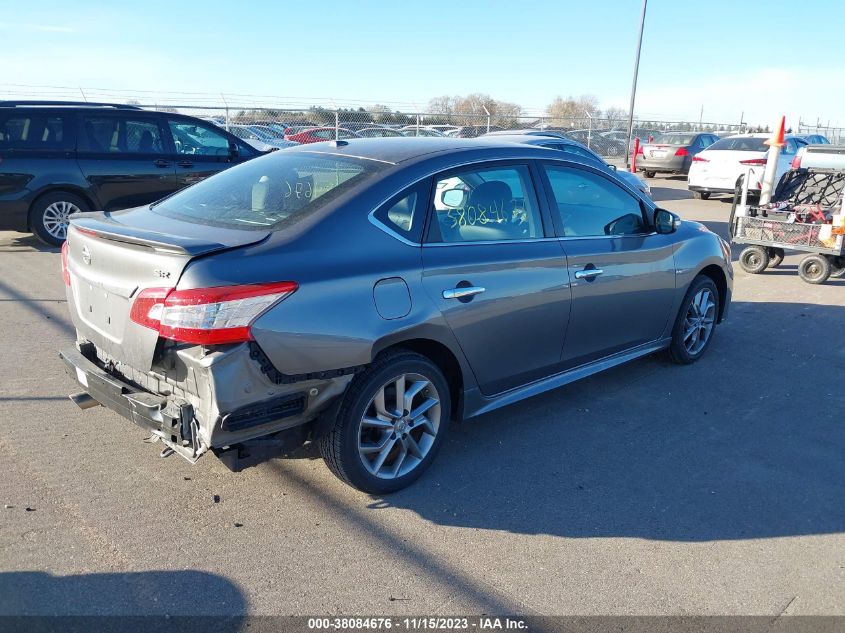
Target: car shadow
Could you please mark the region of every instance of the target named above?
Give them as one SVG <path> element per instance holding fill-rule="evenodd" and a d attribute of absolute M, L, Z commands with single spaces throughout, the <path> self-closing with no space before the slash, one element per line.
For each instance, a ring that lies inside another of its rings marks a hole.
<path fill-rule="evenodd" d="M 78 574 L 61 576 L 39 571 L 0 572 L 0 619 L 9 630 L 36 631 L 58 630 L 65 631 L 120 631 L 133 630 L 156 631 L 162 630 L 235 632 L 242 630 L 248 606 L 242 591 L 231 581 L 219 575 L 193 570 Z"/>
<path fill-rule="evenodd" d="M 704 359 L 690 366 L 675 366 L 659 356 L 651 356 L 455 426 L 431 470 L 413 486 L 391 495 L 373 498 L 369 506 L 374 513 L 385 507 L 407 509 L 438 525 L 529 534 L 541 533 L 570 538 L 623 537 L 692 542 L 838 533 L 845 531 L 845 425 L 840 424 L 845 397 L 841 386 L 845 357 L 830 340 L 845 318 L 845 307 L 794 303 L 736 302 Z"/>
<path fill-rule="evenodd" d="M 60 247 L 50 246 L 42 242 L 32 234 L 16 233 L 7 233 L 0 238 L 0 252 L 25 252 L 29 251 L 52 252 L 56 253 L 61 251 Z"/>

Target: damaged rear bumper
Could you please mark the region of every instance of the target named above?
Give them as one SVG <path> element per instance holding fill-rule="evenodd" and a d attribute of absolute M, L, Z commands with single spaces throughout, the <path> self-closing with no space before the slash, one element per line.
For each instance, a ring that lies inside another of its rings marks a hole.
<path fill-rule="evenodd" d="M 271 382 L 247 345 L 232 346 L 224 350 L 206 354 L 192 348 L 172 353 L 169 362 L 172 366 L 169 373 L 160 368 L 156 371 L 141 372 L 107 358 L 90 342 L 78 341 L 77 346 L 60 352 L 66 371 L 92 399 L 151 433 L 175 452 L 192 462 L 211 449 L 219 455 L 231 448 L 255 440 L 276 442 L 283 431 L 289 436 L 306 438 L 307 425 L 330 408 L 345 391 L 353 374 L 328 372 L 298 377 L 288 385 Z M 91 405 L 84 393 L 71 398 L 83 408 Z M 296 426 L 303 432 L 289 433 Z"/>
<path fill-rule="evenodd" d="M 109 373 L 96 362 L 96 357 L 92 346 L 90 350 L 66 349 L 59 353 L 68 374 L 96 401 L 158 437 L 168 446 L 181 455 L 193 462 L 209 448 L 200 445 L 193 406 L 182 398 L 162 396 L 145 391 Z"/>

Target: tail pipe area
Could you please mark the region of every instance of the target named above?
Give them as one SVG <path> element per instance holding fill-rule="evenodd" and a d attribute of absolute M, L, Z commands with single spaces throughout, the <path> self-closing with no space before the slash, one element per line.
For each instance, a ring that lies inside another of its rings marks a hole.
<path fill-rule="evenodd" d="M 101 405 L 101 403 L 95 399 L 86 392 L 84 391 L 68 395 L 70 400 L 80 408 L 84 410 Z"/>

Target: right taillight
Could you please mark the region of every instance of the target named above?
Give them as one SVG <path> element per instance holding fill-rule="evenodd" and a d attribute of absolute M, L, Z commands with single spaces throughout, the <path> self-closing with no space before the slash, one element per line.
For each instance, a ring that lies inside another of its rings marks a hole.
<path fill-rule="evenodd" d="M 699 156 L 695 156 L 692 158 L 692 162 L 705 162 L 703 163 L 709 162 L 709 160 L 705 158 Z"/>
<path fill-rule="evenodd" d="M 63 281 L 66 286 L 70 286 L 71 285 L 69 269 L 68 264 L 68 250 L 69 248 L 67 240 L 61 245 L 61 261 Z"/>
<path fill-rule="evenodd" d="M 139 293 L 132 305 L 130 317 L 134 322 L 159 332 L 160 337 L 186 343 L 209 345 L 242 342 L 252 340 L 250 325 L 265 311 L 297 290 L 299 285 L 294 282 L 280 282 L 181 290 L 166 288 L 148 288 Z"/>
<path fill-rule="evenodd" d="M 794 157 L 791 163 L 791 168 L 794 169 L 799 169 L 801 166 L 801 154 L 799 153 Z"/>
<path fill-rule="evenodd" d="M 752 159 L 740 160 L 739 163 L 743 165 L 752 166 L 765 166 L 767 163 L 767 158 L 756 158 Z"/>
<path fill-rule="evenodd" d="M 675 156 L 686 156 L 690 155 L 686 147 L 681 147 L 675 151 Z"/>

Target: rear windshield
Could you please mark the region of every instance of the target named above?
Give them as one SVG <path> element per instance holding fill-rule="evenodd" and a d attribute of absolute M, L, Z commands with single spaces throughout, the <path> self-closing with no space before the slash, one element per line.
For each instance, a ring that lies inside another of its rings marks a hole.
<path fill-rule="evenodd" d="M 708 147 L 708 150 L 748 151 L 758 151 L 760 152 L 767 151 L 768 147 L 764 143 L 766 139 L 761 137 L 738 137 L 736 138 L 725 138 L 718 141 Z"/>
<path fill-rule="evenodd" d="M 657 144 L 680 145 L 690 145 L 693 141 L 694 135 L 672 134 L 666 134 L 664 135 L 660 135 L 652 141 Z"/>
<path fill-rule="evenodd" d="M 296 224 L 343 193 L 357 186 L 388 165 L 379 162 L 308 153 L 284 151 L 253 160 L 225 171 L 181 191 L 153 205 L 151 210 L 164 216 L 211 226 L 244 230 L 279 230 Z"/>

